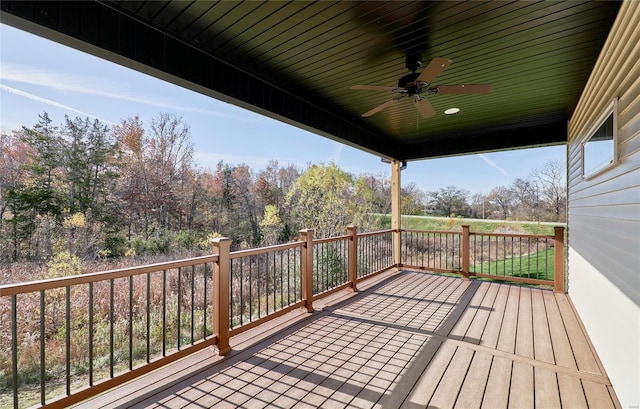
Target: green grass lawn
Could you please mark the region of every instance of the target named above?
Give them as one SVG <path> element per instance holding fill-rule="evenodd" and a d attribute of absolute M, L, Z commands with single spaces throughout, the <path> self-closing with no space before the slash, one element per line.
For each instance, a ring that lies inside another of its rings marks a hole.
<path fill-rule="evenodd" d="M 470 268 L 472 272 L 489 274 L 504 275 L 515 277 L 549 280 L 554 280 L 554 249 L 548 249 L 546 250 L 520 256 L 510 257 L 505 259 L 480 263 L 471 263 Z"/>
<path fill-rule="evenodd" d="M 511 233 L 545 235 L 554 235 L 554 225 L 545 223 L 528 222 L 518 221 L 489 221 L 481 219 L 471 219 L 455 217 L 451 218 L 447 218 L 423 216 L 402 216 L 401 223 L 403 229 L 460 231 L 463 224 L 469 225 L 472 232 L 485 233 L 490 233 L 507 230 Z M 391 228 L 391 218 L 389 215 L 381 216 L 384 230 Z M 562 222 L 556 225 L 563 226 Z"/>

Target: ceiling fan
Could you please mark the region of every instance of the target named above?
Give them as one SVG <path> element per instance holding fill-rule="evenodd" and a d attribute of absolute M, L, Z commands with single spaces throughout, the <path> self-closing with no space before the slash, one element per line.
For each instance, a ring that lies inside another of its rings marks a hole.
<path fill-rule="evenodd" d="M 433 107 L 426 97 L 426 94 L 485 94 L 491 91 L 492 85 L 486 84 L 432 85 L 435 78 L 445 70 L 453 61 L 449 59 L 440 57 L 433 58 L 421 73 L 416 73 L 422 64 L 422 59 L 418 56 L 408 56 L 406 60 L 406 66 L 412 73 L 405 75 L 399 79 L 397 87 L 366 85 L 354 85 L 350 88 L 355 90 L 384 91 L 397 93 L 398 95 L 378 106 L 362 114 L 363 117 L 368 117 L 392 105 L 406 97 L 413 98 L 413 102 L 422 117 L 427 118 L 431 117 L 435 115 L 435 111 Z"/>

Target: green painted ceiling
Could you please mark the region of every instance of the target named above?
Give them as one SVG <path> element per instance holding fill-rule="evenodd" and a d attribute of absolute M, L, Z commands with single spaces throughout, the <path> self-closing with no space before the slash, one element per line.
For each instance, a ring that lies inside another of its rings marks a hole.
<path fill-rule="evenodd" d="M 566 141 L 566 126 L 620 6 L 618 2 L 550 1 L 453 1 L 437 2 L 371 1 L 269 2 L 149 1 L 54 2 L 1 1 L 2 21 L 264 114 L 385 157 L 403 160 L 562 143 Z M 353 84 L 396 86 L 398 79 L 409 72 L 404 63 L 407 55 L 421 55 L 424 68 L 433 57 L 447 57 L 454 62 L 435 79 L 434 84 L 493 84 L 491 93 L 483 95 L 428 95 L 437 115 L 423 119 L 408 98 L 366 119 L 360 115 L 394 97 L 391 93 L 349 89 Z M 445 108 L 460 107 L 460 114 L 444 115 Z"/>

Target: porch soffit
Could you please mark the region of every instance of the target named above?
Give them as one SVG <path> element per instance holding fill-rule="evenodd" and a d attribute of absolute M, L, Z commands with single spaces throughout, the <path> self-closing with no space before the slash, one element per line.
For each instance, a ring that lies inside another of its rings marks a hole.
<path fill-rule="evenodd" d="M 129 1 L 68 2 L 1 1 L 0 8 L 3 22 L 191 89 L 252 110 L 383 157 L 405 160 L 566 143 L 568 122 L 619 9 L 619 2 L 550 2 L 460 1 L 438 2 L 398 1 L 287 2 Z M 349 88 L 356 84 L 396 86 L 398 79 L 409 72 L 404 61 L 407 55 L 421 54 L 424 67 L 433 57 L 447 57 L 454 62 L 435 79 L 437 84 L 493 84 L 491 92 L 484 95 L 432 95 L 428 97 L 437 114 L 430 118 L 422 118 L 408 98 L 366 119 L 361 114 L 392 98 L 391 93 L 354 90 Z M 457 115 L 444 115 L 444 109 L 455 106 L 462 110 Z"/>

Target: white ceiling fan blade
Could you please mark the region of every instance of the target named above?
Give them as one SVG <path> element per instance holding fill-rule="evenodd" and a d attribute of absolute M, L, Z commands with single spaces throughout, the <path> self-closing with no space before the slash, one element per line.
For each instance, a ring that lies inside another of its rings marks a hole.
<path fill-rule="evenodd" d="M 435 115 L 435 110 L 426 97 L 421 97 L 420 99 L 416 98 L 414 101 L 414 104 L 423 118 L 427 118 L 431 117 Z"/>
<path fill-rule="evenodd" d="M 395 98 L 394 98 L 362 114 L 362 117 L 368 117 L 392 105 L 399 100 Z"/>
<path fill-rule="evenodd" d="M 452 62 L 453 61 L 447 58 L 437 57 L 432 59 L 425 69 L 421 72 L 419 76 L 417 77 L 416 82 L 421 82 L 432 83 L 438 75 L 442 73 Z"/>

